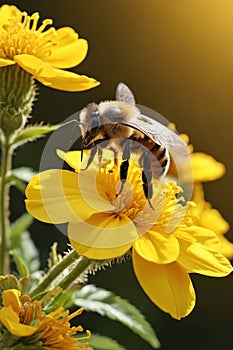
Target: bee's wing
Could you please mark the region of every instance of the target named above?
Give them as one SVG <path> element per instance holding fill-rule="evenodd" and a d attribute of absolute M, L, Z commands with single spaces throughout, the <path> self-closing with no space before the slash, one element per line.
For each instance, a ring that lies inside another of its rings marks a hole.
<path fill-rule="evenodd" d="M 167 128 L 167 127 L 153 119 L 150 118 L 143 115 L 139 115 L 138 119 L 134 119 L 134 121 L 122 121 L 122 124 L 126 125 L 140 131 L 151 139 L 151 140 L 160 145 L 162 145 L 168 148 L 169 152 L 182 156 L 189 156 L 189 150 L 187 146 L 183 140 L 179 137 L 180 136 Z"/>
<path fill-rule="evenodd" d="M 129 88 L 128 86 L 121 82 L 117 85 L 116 92 L 116 100 L 119 101 L 134 105 L 136 104 L 134 96 L 132 92 Z"/>

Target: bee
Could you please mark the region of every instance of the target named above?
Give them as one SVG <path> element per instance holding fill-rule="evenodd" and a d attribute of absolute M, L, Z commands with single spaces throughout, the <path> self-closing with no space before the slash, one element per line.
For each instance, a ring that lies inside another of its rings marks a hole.
<path fill-rule="evenodd" d="M 97 153 L 100 161 L 101 161 L 104 148 L 110 148 L 114 154 L 114 158 L 116 163 L 120 153 L 122 160 L 120 166 L 120 176 L 121 186 L 118 195 L 120 194 L 127 179 L 129 161 L 132 153 L 138 154 L 138 161 L 139 165 L 142 170 L 142 179 L 144 195 L 152 208 L 151 199 L 153 195 L 152 177 L 159 179 L 165 176 L 169 168 L 171 156 L 186 157 L 190 154 L 186 145 L 178 135 L 159 122 L 141 113 L 140 109 L 137 107 L 133 93 L 128 86 L 121 82 L 117 85 L 116 92 L 116 100 L 104 101 L 98 104 L 94 103 L 89 104 L 80 112 L 79 123 L 82 135 L 82 149 L 88 148 L 92 149 L 85 170 L 89 167 Z M 155 157 L 155 161 L 156 166 L 152 166 L 151 154 Z"/>

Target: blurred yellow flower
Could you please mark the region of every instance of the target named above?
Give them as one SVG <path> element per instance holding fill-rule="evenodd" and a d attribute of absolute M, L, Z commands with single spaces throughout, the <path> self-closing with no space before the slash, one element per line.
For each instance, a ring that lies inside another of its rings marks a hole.
<path fill-rule="evenodd" d="M 27 295 L 21 296 L 21 292 L 16 289 L 11 289 L 2 291 L 2 300 L 3 306 L 0 310 L 0 321 L 5 327 L 11 335 L 22 338 L 22 341 L 16 338 L 18 346 L 23 343 L 27 349 L 27 336 L 28 338 L 28 344 L 33 347 L 33 340 L 37 343 L 38 339 L 41 341 L 41 345 L 48 349 L 54 349 L 61 350 L 65 349 L 70 350 L 79 350 L 88 348 L 88 343 L 79 343 L 80 339 L 84 340 L 90 337 L 90 332 L 88 331 L 86 337 L 78 338 L 72 337 L 78 332 L 82 332 L 83 330 L 82 326 L 71 327 L 69 320 L 82 313 L 82 308 L 69 315 L 68 311 L 66 311 L 61 307 L 52 312 L 47 315 L 43 315 L 39 301 L 31 301 Z M 39 334 L 39 338 L 29 338 L 35 334 Z"/>
<path fill-rule="evenodd" d="M 63 68 L 70 68 L 75 66 L 82 62 L 87 54 L 88 46 L 87 41 L 78 37 L 78 35 L 71 27 L 64 27 L 57 30 L 53 27 L 46 29 L 47 26 L 52 24 L 52 19 L 47 19 L 43 20 L 42 25 L 37 28 L 40 15 L 36 12 L 30 16 L 25 12 L 21 12 L 16 6 L 6 4 L 0 7 L 0 34 L 1 38 L 0 49 L 0 67 L 17 64 L 23 69 L 32 75 L 44 85 L 57 89 L 68 91 L 82 91 L 98 86 L 99 82 L 92 78 L 63 70 Z"/>
<path fill-rule="evenodd" d="M 206 275 L 219 277 L 228 275 L 233 269 L 228 261 L 219 251 L 219 241 L 213 232 L 205 228 L 193 225 L 193 219 L 189 205 L 185 206 L 181 199 L 176 199 L 181 189 L 172 183 L 163 183 L 157 180 L 153 184 L 154 194 L 151 200 L 154 210 L 150 206 L 144 195 L 141 177 L 141 169 L 131 161 L 126 182 L 122 191 L 119 195 L 120 181 L 120 170 L 118 165 L 106 160 L 99 169 L 98 160 L 92 162 L 90 168 L 84 171 L 80 171 L 80 151 L 74 151 L 66 153 L 59 151 L 58 153 L 76 172 L 66 170 L 52 169 L 38 174 L 31 180 L 26 190 L 26 206 L 29 213 L 41 221 L 52 223 L 61 223 L 68 222 L 68 233 L 71 244 L 78 253 L 92 259 L 112 259 L 123 255 L 132 248 L 132 257 L 135 273 L 143 289 L 154 303 L 177 319 L 187 316 L 192 310 L 195 304 L 195 293 L 189 274 L 194 272 Z"/>
<path fill-rule="evenodd" d="M 217 180 L 222 177 L 225 173 L 226 169 L 223 163 L 220 162 L 210 155 L 203 152 L 194 152 L 194 148 L 192 144 L 189 144 L 189 138 L 187 134 L 180 134 L 180 136 L 183 140 L 188 146 L 190 151 L 190 157 L 193 173 L 193 177 L 192 179 L 194 183 L 204 182 Z M 177 176 L 176 166 L 173 159 L 171 159 L 171 163 L 169 171 L 169 175 Z M 171 129 L 173 130 L 172 125 Z M 185 179 L 185 175 L 183 178 Z"/>
<path fill-rule="evenodd" d="M 194 185 L 193 197 L 193 201 L 198 205 L 192 208 L 193 212 L 197 217 L 197 223 L 201 226 L 209 229 L 215 232 L 219 239 L 221 244 L 221 252 L 229 259 L 233 259 L 233 243 L 223 236 L 229 231 L 230 227 L 229 223 L 225 220 L 217 209 L 213 208 L 211 204 L 205 200 L 204 191 L 203 187 L 201 183 Z"/>

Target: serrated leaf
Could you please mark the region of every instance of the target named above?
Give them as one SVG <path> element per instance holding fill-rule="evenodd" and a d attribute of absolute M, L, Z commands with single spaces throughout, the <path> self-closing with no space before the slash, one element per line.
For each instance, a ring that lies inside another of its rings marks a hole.
<path fill-rule="evenodd" d="M 149 323 L 137 308 L 131 304 L 126 300 L 118 296 L 111 292 L 93 285 L 86 285 L 80 290 L 74 292 L 72 298 L 73 304 L 84 307 L 85 310 L 90 311 L 96 312 L 113 320 L 120 322 L 126 326 L 139 336 L 146 341 L 154 348 L 159 348 L 160 344 L 153 329 Z"/>
<path fill-rule="evenodd" d="M 110 350 L 108 349 L 115 350 L 128 350 L 117 342 L 117 341 L 110 338 L 109 337 L 97 334 L 92 334 L 90 340 L 88 341 L 90 346 L 95 350 Z"/>
<path fill-rule="evenodd" d="M 15 148 L 28 142 L 31 142 L 39 138 L 43 137 L 47 134 L 55 130 L 60 126 L 58 125 L 48 125 L 50 124 L 44 125 L 42 123 L 40 124 L 34 125 L 30 125 L 21 130 L 15 139 L 14 138 L 13 144 Z"/>

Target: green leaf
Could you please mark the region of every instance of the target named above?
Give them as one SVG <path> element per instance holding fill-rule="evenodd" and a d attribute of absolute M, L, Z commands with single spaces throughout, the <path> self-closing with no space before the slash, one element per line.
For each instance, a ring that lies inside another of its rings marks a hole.
<path fill-rule="evenodd" d="M 32 168 L 28 167 L 19 167 L 21 168 L 16 168 L 12 170 L 12 174 L 14 177 L 27 183 L 31 180 L 31 178 L 37 174 Z"/>
<path fill-rule="evenodd" d="M 95 350 L 110 350 L 108 349 L 115 350 L 126 350 L 126 348 L 121 345 L 116 341 L 108 337 L 96 334 L 92 334 L 90 340 L 88 341 L 91 348 L 92 348 Z"/>
<path fill-rule="evenodd" d="M 16 137 L 13 142 L 13 144 L 15 148 L 26 143 L 31 141 L 31 142 L 39 138 L 43 137 L 47 134 L 55 130 L 60 126 L 58 125 L 52 125 L 46 124 L 48 125 L 44 125 L 41 123 L 39 124 L 33 125 L 29 125 L 20 131 Z"/>
<path fill-rule="evenodd" d="M 11 239 L 13 243 L 12 249 L 13 248 L 19 246 L 21 239 L 21 233 L 29 228 L 33 221 L 33 217 L 29 214 L 28 213 L 24 213 L 21 217 L 16 220 L 11 226 Z"/>
<path fill-rule="evenodd" d="M 38 251 L 33 241 L 30 236 L 30 234 L 26 231 L 31 224 L 33 219 L 28 213 L 24 214 L 12 224 L 11 229 L 11 249 L 13 253 L 17 255 L 18 260 L 22 261 L 26 265 L 28 269 L 30 274 L 38 270 L 40 265 L 39 256 Z"/>
<path fill-rule="evenodd" d="M 27 267 L 20 255 L 18 254 L 16 249 L 10 252 L 12 256 L 13 256 L 19 273 L 21 277 L 27 277 L 29 276 L 29 272 Z"/>
<path fill-rule="evenodd" d="M 72 302 L 76 305 L 84 307 L 85 310 L 90 311 L 96 312 L 113 320 L 120 322 L 129 328 L 135 333 L 150 344 L 154 348 L 159 348 L 160 344 L 152 327 L 145 318 L 136 307 L 131 304 L 126 300 L 116 295 L 111 292 L 93 285 L 85 285 L 81 290 L 75 291 L 72 297 Z"/>

